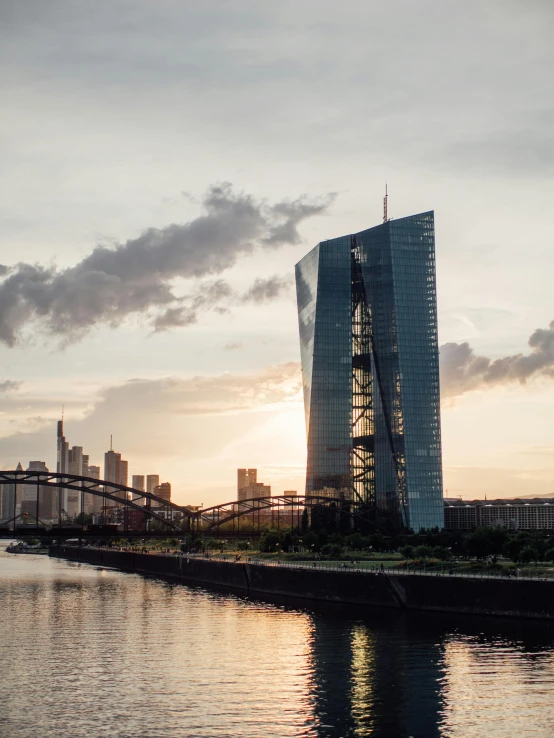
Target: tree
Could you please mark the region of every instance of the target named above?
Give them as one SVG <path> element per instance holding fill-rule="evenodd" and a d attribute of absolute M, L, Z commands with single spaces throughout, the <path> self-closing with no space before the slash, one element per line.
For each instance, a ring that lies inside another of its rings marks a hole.
<path fill-rule="evenodd" d="M 451 555 L 449 548 L 442 546 L 436 546 L 432 548 L 431 553 L 432 557 L 443 561 L 450 559 Z"/>
<path fill-rule="evenodd" d="M 420 558 L 425 559 L 430 558 L 431 554 L 432 554 L 432 550 L 429 546 L 423 545 L 422 546 L 418 546 L 415 551 L 416 558 Z"/>
<path fill-rule="evenodd" d="M 308 531 L 302 538 L 302 543 L 304 547 L 312 551 L 319 551 L 320 546 L 319 545 L 319 536 L 312 531 Z"/>
<path fill-rule="evenodd" d="M 367 540 L 364 536 L 359 533 L 353 533 L 346 538 L 346 544 L 349 549 L 353 551 L 360 551 L 367 547 Z"/>
<path fill-rule="evenodd" d="M 524 532 L 520 532 L 510 538 L 505 546 L 505 552 L 512 561 L 516 562 L 520 561 L 520 556 L 523 549 L 530 544 L 530 535 Z"/>
<path fill-rule="evenodd" d="M 250 545 L 249 541 L 245 541 L 241 540 L 237 542 L 237 549 L 240 551 L 245 551 L 249 550 Z"/>
<path fill-rule="evenodd" d="M 263 533 L 260 539 L 260 551 L 270 553 L 274 553 L 281 549 L 282 543 L 282 538 L 280 532 L 276 530 L 270 529 Z"/>
<path fill-rule="evenodd" d="M 321 552 L 323 555 L 328 556 L 332 558 L 336 558 L 340 557 L 343 553 L 343 548 L 337 543 L 329 543 L 322 546 Z"/>
<path fill-rule="evenodd" d="M 476 528 L 466 539 L 464 545 L 464 549 L 467 555 L 481 559 L 493 553 L 489 532 L 486 528 Z"/>
<path fill-rule="evenodd" d="M 522 563 L 527 564 L 533 561 L 537 561 L 539 557 L 539 553 L 535 547 L 531 545 L 525 545 L 521 550 L 519 554 L 519 559 Z"/>
<path fill-rule="evenodd" d="M 303 535 L 307 533 L 309 529 L 309 516 L 307 508 L 304 508 L 302 515 L 301 524 L 301 525 L 300 529 L 302 534 Z"/>
<path fill-rule="evenodd" d="M 404 559 L 414 559 L 415 557 L 415 551 L 414 547 L 410 545 L 405 545 L 407 546 L 404 546 L 399 549 L 399 553 L 403 556 Z"/>
<path fill-rule="evenodd" d="M 369 545 L 373 550 L 378 551 L 383 551 L 387 546 L 387 541 L 384 536 L 378 533 L 369 536 L 369 542 L 368 540 Z"/>
<path fill-rule="evenodd" d="M 331 503 L 330 505 L 318 504 L 314 505 L 311 510 L 311 530 L 318 532 L 324 530 L 331 532 L 335 532 L 337 525 L 337 509 L 335 504 Z"/>
<path fill-rule="evenodd" d="M 547 561 L 554 561 L 554 548 L 548 548 L 545 553 L 544 558 Z"/>

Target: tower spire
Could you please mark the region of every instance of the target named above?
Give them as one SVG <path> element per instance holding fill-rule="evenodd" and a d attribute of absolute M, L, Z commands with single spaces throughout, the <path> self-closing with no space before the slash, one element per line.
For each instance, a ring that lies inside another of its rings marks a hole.
<path fill-rule="evenodd" d="M 383 201 L 384 208 L 383 211 L 383 223 L 389 222 L 388 221 L 388 187 L 386 183 L 385 188 L 385 195 Z"/>

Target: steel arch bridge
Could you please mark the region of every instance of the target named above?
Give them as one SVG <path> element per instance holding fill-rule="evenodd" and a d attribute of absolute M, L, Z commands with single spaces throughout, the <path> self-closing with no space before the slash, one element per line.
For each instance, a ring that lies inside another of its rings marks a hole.
<path fill-rule="evenodd" d="M 263 525 L 275 528 L 289 526 L 300 529 L 302 516 L 305 509 L 311 510 L 317 506 L 330 508 L 337 516 L 346 515 L 350 519 L 357 517 L 367 519 L 356 503 L 340 498 L 308 494 L 306 495 L 284 495 L 227 502 L 198 511 L 191 520 L 194 531 L 201 534 L 212 533 L 219 535 L 240 535 L 241 519 L 250 517 L 250 531 L 246 530 L 243 524 L 243 534 L 259 534 Z M 373 524 L 368 517 L 367 522 Z"/>
<path fill-rule="evenodd" d="M 259 535 L 264 528 L 290 527 L 300 529 L 304 510 L 312 514 L 315 508 L 326 508 L 339 519 L 361 520 L 374 527 L 370 512 L 364 510 L 354 501 L 314 494 L 300 495 L 285 495 L 233 501 L 198 510 L 171 502 L 150 493 L 113 482 L 64 473 L 37 471 L 0 471 L 0 487 L 4 492 L 4 499 L 0 513 L 0 535 L 28 532 L 38 534 L 48 530 L 50 535 L 86 535 L 92 537 L 109 533 L 97 531 L 98 526 L 87 527 L 84 523 L 72 523 L 62 505 L 63 493 L 69 491 L 81 494 L 80 510 L 84 508 L 84 494 L 104 498 L 103 511 L 105 515 L 118 508 L 138 511 L 146 519 L 161 524 L 161 530 L 156 533 L 149 530 L 134 530 L 129 526 L 128 515 L 123 515 L 123 529 L 112 530 L 111 535 L 120 536 L 130 532 L 139 535 L 189 534 L 197 535 L 214 534 L 222 536 Z M 41 521 L 41 497 L 46 489 L 53 490 L 57 513 L 45 522 Z M 23 487 L 34 486 L 37 491 L 33 500 L 26 500 L 26 510 L 22 512 Z M 30 519 L 36 521 L 36 526 L 17 524 Z M 7 506 L 6 493 L 12 490 Z M 11 509 L 6 517 L 6 507 Z"/>
<path fill-rule="evenodd" d="M 62 528 L 66 514 L 62 506 L 62 495 L 65 490 L 81 494 L 81 511 L 85 494 L 101 497 L 110 502 L 110 507 L 104 506 L 104 510 L 120 507 L 129 510 L 135 510 L 141 513 L 147 518 L 163 524 L 167 532 L 176 531 L 183 533 L 183 529 L 173 518 L 177 511 L 181 519 L 188 520 L 195 516 L 195 512 L 152 494 L 117 483 L 64 473 L 33 471 L 0 471 L 0 486 L 6 495 L 6 487 L 12 487 L 13 493 L 10 503 L 11 510 L 9 516 L 2 520 L 0 514 L 0 527 L 16 529 L 17 521 L 25 516 L 36 519 L 37 527 L 43 523 L 39 516 L 41 490 L 50 489 L 57 491 L 57 508 L 58 528 Z M 17 512 L 17 505 L 23 501 L 23 493 L 18 491 L 21 486 L 36 486 L 36 500 L 28 500 L 34 508 L 29 512 Z M 156 505 L 158 513 L 151 509 L 152 502 Z M 142 500 L 146 501 L 144 506 L 136 503 Z"/>

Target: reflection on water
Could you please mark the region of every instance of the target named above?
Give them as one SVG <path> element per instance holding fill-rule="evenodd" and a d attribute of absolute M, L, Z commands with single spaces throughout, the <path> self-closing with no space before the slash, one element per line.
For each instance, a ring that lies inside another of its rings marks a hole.
<path fill-rule="evenodd" d="M 456 738 L 526 736 L 545 738 L 553 735 L 554 637 L 549 624 L 458 618 L 379 611 L 367 614 L 339 608 L 311 611 L 233 597 L 41 557 L 8 555 L 0 548 L 0 738 L 103 738 L 108 736 L 150 738 L 284 737 L 344 738 L 348 736 L 380 738 Z"/>

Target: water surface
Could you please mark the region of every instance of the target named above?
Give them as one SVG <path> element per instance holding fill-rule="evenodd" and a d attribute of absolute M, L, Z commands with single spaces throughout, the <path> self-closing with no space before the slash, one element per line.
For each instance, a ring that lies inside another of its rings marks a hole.
<path fill-rule="evenodd" d="M 252 600 L 39 556 L 9 555 L 0 541 L 0 738 L 143 738 L 220 737 L 283 738 L 290 736 L 400 738 L 500 738 L 518 736 L 549 738 L 554 734 L 554 628 L 549 624 L 378 611 L 365 612 L 329 607 L 317 610 Z"/>

